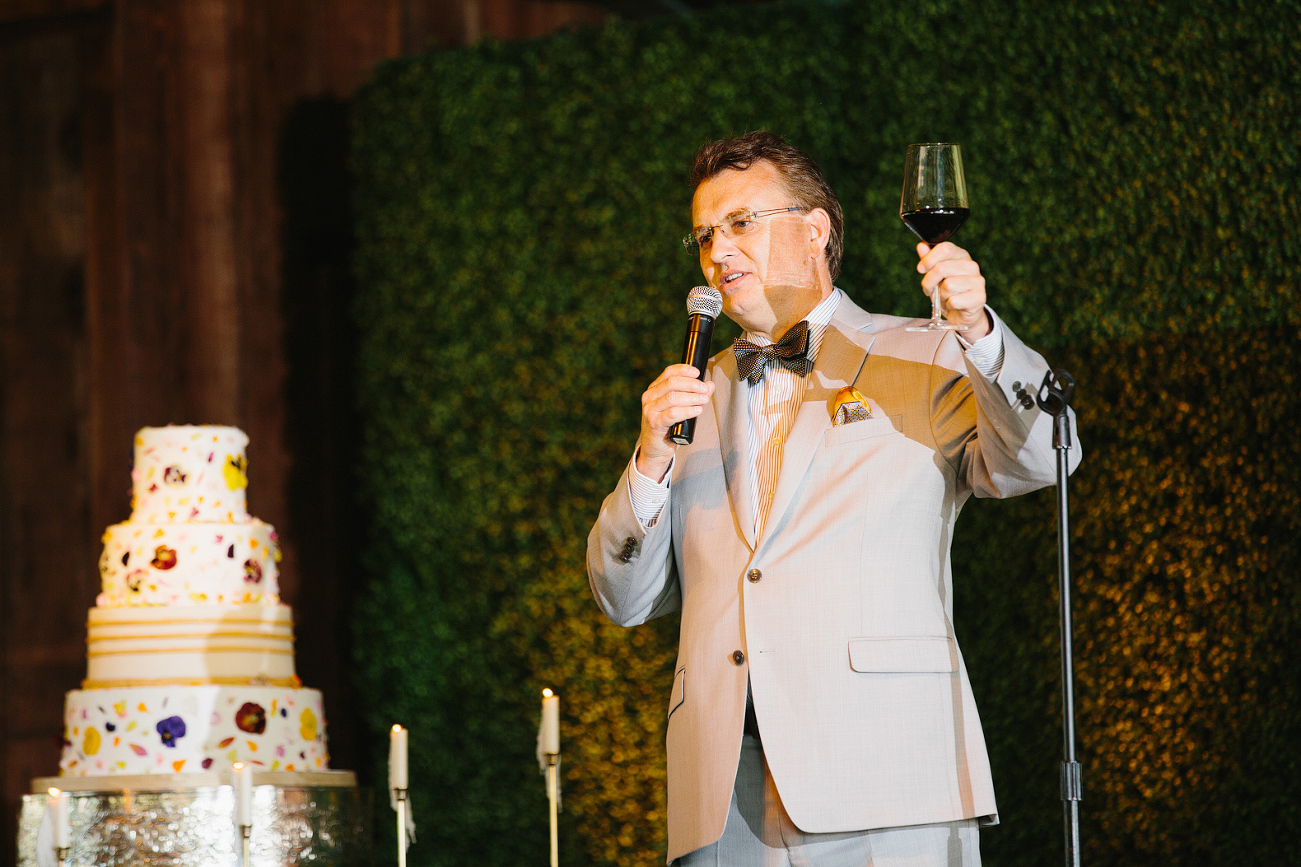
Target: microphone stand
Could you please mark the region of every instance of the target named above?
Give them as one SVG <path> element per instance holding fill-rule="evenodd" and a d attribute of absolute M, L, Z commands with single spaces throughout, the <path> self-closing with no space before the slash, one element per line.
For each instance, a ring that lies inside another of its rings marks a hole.
<path fill-rule="evenodd" d="M 1082 798 L 1082 768 L 1076 759 L 1075 744 L 1076 738 L 1074 700 L 1069 551 L 1069 516 L 1067 487 L 1068 461 L 1071 440 L 1068 410 L 1076 383 L 1069 372 L 1059 369 L 1046 373 L 1037 398 L 1038 407 L 1054 416 L 1054 448 L 1056 452 L 1058 507 L 1058 564 L 1061 619 L 1062 675 L 1064 730 L 1064 759 L 1060 767 L 1061 795 L 1064 807 L 1066 867 L 1080 867 L 1079 803 Z"/>

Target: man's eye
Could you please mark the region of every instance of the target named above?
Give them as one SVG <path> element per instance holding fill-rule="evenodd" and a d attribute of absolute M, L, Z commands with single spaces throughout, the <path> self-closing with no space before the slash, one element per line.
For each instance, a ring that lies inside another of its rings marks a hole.
<path fill-rule="evenodd" d="M 730 221 L 730 231 L 737 233 L 744 233 L 752 226 L 752 220 L 748 217 L 739 217 Z"/>
<path fill-rule="evenodd" d="M 698 245 L 703 246 L 707 246 L 712 241 L 713 229 L 702 230 L 696 234 L 696 240 Z"/>

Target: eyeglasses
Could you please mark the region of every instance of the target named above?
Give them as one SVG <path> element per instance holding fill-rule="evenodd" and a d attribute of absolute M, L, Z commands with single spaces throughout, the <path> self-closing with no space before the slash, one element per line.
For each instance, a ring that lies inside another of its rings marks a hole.
<path fill-rule="evenodd" d="M 736 237 L 747 234 L 756 228 L 755 220 L 764 217 L 792 212 L 801 212 L 809 209 L 800 207 L 789 207 L 762 211 L 747 210 L 726 216 L 719 224 L 697 228 L 683 237 L 682 243 L 688 253 L 696 255 L 702 250 L 708 250 L 712 243 L 715 230 L 721 230 L 726 237 Z"/>

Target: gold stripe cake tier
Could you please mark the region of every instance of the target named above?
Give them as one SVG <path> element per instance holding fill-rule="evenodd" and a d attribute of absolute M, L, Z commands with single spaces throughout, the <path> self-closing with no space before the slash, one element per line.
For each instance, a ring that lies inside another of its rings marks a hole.
<path fill-rule="evenodd" d="M 87 628 L 87 676 L 82 687 L 87 689 L 133 685 L 205 684 L 210 683 L 241 684 L 258 683 L 296 687 L 292 611 L 285 605 L 196 605 L 129 608 L 91 608 Z"/>

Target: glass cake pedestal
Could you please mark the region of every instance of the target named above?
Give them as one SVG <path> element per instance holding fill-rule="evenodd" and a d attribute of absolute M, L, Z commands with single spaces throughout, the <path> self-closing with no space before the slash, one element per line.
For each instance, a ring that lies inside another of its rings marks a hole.
<path fill-rule="evenodd" d="M 18 867 L 55 866 L 53 810 L 47 810 L 48 790 L 55 787 L 70 795 L 71 845 L 65 865 L 189 867 L 232 867 L 241 863 L 242 842 L 235 821 L 235 799 L 229 773 L 195 773 L 78 777 L 46 777 L 32 780 L 33 794 L 23 796 L 18 829 Z M 290 772 L 254 772 L 250 867 L 308 864 L 368 867 L 373 863 L 371 790 L 358 788 L 352 771 Z"/>

